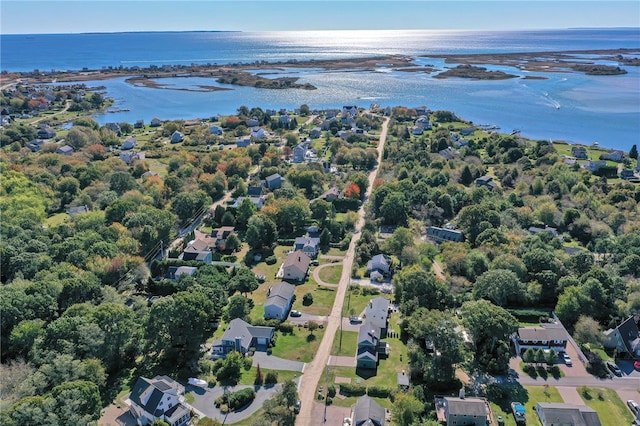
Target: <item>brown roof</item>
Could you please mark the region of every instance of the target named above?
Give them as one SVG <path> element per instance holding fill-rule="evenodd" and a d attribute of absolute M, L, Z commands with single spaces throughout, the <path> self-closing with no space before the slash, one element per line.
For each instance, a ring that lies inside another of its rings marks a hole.
<path fill-rule="evenodd" d="M 540 341 L 567 340 L 567 335 L 566 331 L 562 328 L 558 327 L 540 327 L 524 327 L 518 329 L 518 335 L 521 340 L 532 341 Z"/>
<path fill-rule="evenodd" d="M 464 415 L 487 416 L 488 412 L 488 407 L 487 403 L 484 399 L 476 398 L 467 398 L 465 399 L 449 397 L 444 397 L 445 400 L 448 406 L 448 413 L 455 415 Z"/>
<path fill-rule="evenodd" d="M 283 269 L 285 269 L 293 267 L 300 270 L 303 274 L 307 271 L 312 260 L 302 251 L 299 250 L 288 254 L 283 265 Z"/>

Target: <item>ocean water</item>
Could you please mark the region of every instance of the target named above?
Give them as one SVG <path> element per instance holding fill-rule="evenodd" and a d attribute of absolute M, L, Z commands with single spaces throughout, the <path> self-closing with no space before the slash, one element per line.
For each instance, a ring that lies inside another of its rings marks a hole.
<path fill-rule="evenodd" d="M 339 72 L 314 69 L 288 69 L 278 72 L 278 76 L 294 76 L 317 87 L 314 91 L 296 89 L 274 90 L 220 85 L 211 79 L 195 78 L 163 79 L 159 82 L 175 89 L 211 85 L 227 87 L 228 91 L 202 92 L 135 87 L 125 82 L 123 78 L 87 83 L 106 86 L 107 95 L 116 99 L 115 109 L 129 110 L 95 116 L 98 122 L 148 120 L 154 117 L 165 119 L 203 118 L 236 112 L 239 106 L 292 109 L 306 103 L 312 108 L 334 108 L 349 104 L 367 107 L 372 103 L 388 106 L 426 106 L 432 109 L 448 109 L 475 123 L 496 125 L 508 133 L 517 128 L 525 137 L 591 144 L 597 141 L 602 146 L 628 150 L 632 144 L 640 142 L 640 67 L 624 66 L 628 74 L 617 76 L 588 76 L 576 73 L 528 73 L 508 67 L 489 67 L 521 76 L 545 76 L 546 80 L 513 79 L 496 81 L 475 81 L 463 79 L 435 79 L 429 74 L 395 71 L 381 66 L 379 72 Z M 419 57 L 428 54 L 526 52 L 631 48 L 640 50 L 640 29 L 588 29 L 505 32 L 477 31 L 338 31 L 246 33 L 235 32 L 133 33 L 42 35 L 0 35 L 0 71 L 68 70 L 172 64 L 221 64 L 241 62 L 331 59 L 396 54 L 412 56 L 417 64 L 431 64 L 442 70 L 446 65 L 441 60 Z"/>

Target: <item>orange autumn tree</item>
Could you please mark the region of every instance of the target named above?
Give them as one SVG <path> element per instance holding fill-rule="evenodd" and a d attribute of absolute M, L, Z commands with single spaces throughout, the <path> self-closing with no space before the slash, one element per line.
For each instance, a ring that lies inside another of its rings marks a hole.
<path fill-rule="evenodd" d="M 350 198 L 356 199 L 360 199 L 360 192 L 361 194 L 360 188 L 357 184 L 353 183 L 349 184 L 345 191 L 345 197 Z"/>

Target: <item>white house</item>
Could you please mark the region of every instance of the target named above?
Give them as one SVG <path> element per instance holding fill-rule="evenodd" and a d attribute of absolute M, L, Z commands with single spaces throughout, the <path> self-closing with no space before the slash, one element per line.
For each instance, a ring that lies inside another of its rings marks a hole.
<path fill-rule="evenodd" d="M 281 282 L 273 286 L 268 289 L 267 296 L 264 306 L 264 319 L 277 319 L 282 320 L 286 319 L 292 304 L 295 290 L 295 286 L 285 282 Z"/>
<path fill-rule="evenodd" d="M 259 127 L 253 127 L 251 130 L 251 138 L 260 139 L 266 139 L 270 137 L 269 133 L 263 128 Z"/>
<path fill-rule="evenodd" d="M 120 148 L 122 150 L 129 150 L 134 148 L 137 144 L 137 142 L 135 138 L 133 137 L 129 137 L 123 142 Z"/>
<path fill-rule="evenodd" d="M 391 265 L 391 261 L 389 257 L 382 254 L 378 254 L 373 257 L 367 264 L 367 272 L 370 273 L 374 271 L 377 271 L 382 274 L 385 275 L 390 273 Z"/>
<path fill-rule="evenodd" d="M 236 351 L 244 354 L 253 347 L 257 350 L 266 350 L 269 343 L 273 338 L 275 330 L 273 327 L 259 326 L 252 326 L 240 318 L 236 318 L 230 322 L 221 339 L 214 341 L 212 347 L 211 358 L 218 358 L 223 357 L 231 351 Z"/>
<path fill-rule="evenodd" d="M 130 403 L 130 412 L 136 420 L 137 424 L 141 426 L 151 424 L 156 420 L 162 420 L 172 426 L 179 426 L 188 424 L 191 419 L 191 408 L 185 401 L 184 392 L 185 390 L 183 386 L 174 380 L 166 376 L 157 376 L 152 379 L 148 379 L 143 377 L 139 377 L 132 389 L 129 399 Z"/>
<path fill-rule="evenodd" d="M 300 250 L 304 252 L 308 256 L 313 259 L 317 257 L 319 250 L 320 243 L 320 239 L 315 237 L 297 237 L 294 242 L 294 250 Z"/>
<path fill-rule="evenodd" d="M 528 348 L 537 349 L 553 349 L 559 352 L 566 349 L 568 339 L 566 330 L 560 324 L 553 324 L 549 323 L 533 327 L 523 327 L 519 328 L 516 334 L 512 338 L 516 349 L 516 353 L 521 354 Z"/>

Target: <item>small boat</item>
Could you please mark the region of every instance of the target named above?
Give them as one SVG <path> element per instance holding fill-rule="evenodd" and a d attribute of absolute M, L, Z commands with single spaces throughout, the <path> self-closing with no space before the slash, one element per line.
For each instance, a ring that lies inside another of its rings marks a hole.
<path fill-rule="evenodd" d="M 525 425 L 526 423 L 526 410 L 524 405 L 520 402 L 512 402 L 511 405 L 512 411 L 517 424 L 520 425 Z"/>

